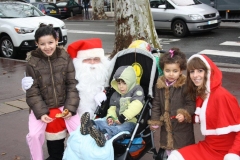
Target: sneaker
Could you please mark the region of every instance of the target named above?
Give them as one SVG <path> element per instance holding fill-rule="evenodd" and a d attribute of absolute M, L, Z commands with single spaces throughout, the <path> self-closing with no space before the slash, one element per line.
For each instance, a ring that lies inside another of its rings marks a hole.
<path fill-rule="evenodd" d="M 80 131 L 82 135 L 86 135 L 89 134 L 89 128 L 92 127 L 92 124 L 90 120 L 90 113 L 88 112 L 86 112 L 82 115 L 81 120 L 81 126 Z"/>
<path fill-rule="evenodd" d="M 94 127 L 91 127 L 90 130 L 90 134 L 91 136 L 96 142 L 99 147 L 103 147 L 105 145 L 106 141 L 105 135 Z"/>

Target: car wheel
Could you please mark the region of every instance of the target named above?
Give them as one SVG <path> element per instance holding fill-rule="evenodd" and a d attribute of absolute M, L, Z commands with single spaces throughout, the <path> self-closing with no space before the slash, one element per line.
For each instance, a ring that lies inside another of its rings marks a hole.
<path fill-rule="evenodd" d="M 71 17 L 75 16 L 74 15 L 73 11 L 71 11 L 70 14 Z"/>
<path fill-rule="evenodd" d="M 177 37 L 185 37 L 187 35 L 188 31 L 188 29 L 184 21 L 180 20 L 177 20 L 173 23 L 172 28 L 173 34 Z"/>
<path fill-rule="evenodd" d="M 16 52 L 14 46 L 10 37 L 8 36 L 3 36 L 0 40 L 0 53 L 3 57 L 10 58 L 15 58 L 16 54 Z"/>

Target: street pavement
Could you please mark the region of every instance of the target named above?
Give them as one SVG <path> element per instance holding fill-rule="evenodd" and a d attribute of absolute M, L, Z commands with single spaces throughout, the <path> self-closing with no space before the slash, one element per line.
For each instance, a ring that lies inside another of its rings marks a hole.
<path fill-rule="evenodd" d="M 0 155 L 0 160 L 30 160 L 29 151 L 28 147 L 26 143 L 25 137 L 28 132 L 28 118 L 29 108 L 25 100 L 25 94 L 21 88 L 21 80 L 24 75 L 26 61 L 2 58 L 0 58 L 0 129 Z M 223 86 L 233 94 L 238 100 L 240 103 L 240 65 L 234 65 L 217 63 L 218 67 L 223 71 Z M 70 18 L 64 21 L 88 21 L 91 16 L 91 12 L 89 12 L 89 15 L 84 14 Z M 197 123 L 195 126 L 195 131 L 196 143 L 203 138 L 199 130 L 199 126 Z M 154 138 L 156 147 L 158 148 L 159 131 L 157 131 Z M 151 154 L 146 154 L 141 160 L 149 160 L 153 159 Z M 42 148 L 46 159 L 48 155 L 45 143 Z M 230 27 L 236 24 L 233 23 L 225 23 L 224 27 Z M 106 14 L 110 17 L 106 20 L 114 20 L 110 12 Z"/>

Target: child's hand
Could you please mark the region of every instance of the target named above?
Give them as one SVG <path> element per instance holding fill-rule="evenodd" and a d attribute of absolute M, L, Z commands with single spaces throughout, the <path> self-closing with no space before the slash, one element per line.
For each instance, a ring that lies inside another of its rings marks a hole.
<path fill-rule="evenodd" d="M 108 125 L 112 125 L 114 122 L 112 118 L 108 118 L 107 121 Z"/>
<path fill-rule="evenodd" d="M 184 121 L 184 116 L 181 114 L 177 114 L 176 119 L 179 121 L 177 122 L 181 122 L 180 123 Z"/>
<path fill-rule="evenodd" d="M 53 121 L 53 119 L 49 117 L 49 116 L 45 114 L 46 115 L 42 115 L 41 118 L 41 120 L 46 123 L 49 123 Z"/>
<path fill-rule="evenodd" d="M 63 119 L 68 120 L 72 117 L 72 113 L 70 112 L 68 112 L 68 114 L 61 118 L 65 118 Z"/>
<path fill-rule="evenodd" d="M 118 120 L 115 120 L 115 123 L 120 125 L 122 123 Z"/>
<path fill-rule="evenodd" d="M 159 128 L 159 125 L 150 125 L 150 130 L 153 131 L 157 131 L 155 130 Z"/>

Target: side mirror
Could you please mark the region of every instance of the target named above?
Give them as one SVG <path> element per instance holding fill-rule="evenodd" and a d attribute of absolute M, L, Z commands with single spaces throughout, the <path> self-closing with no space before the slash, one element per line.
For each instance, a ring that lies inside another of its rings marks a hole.
<path fill-rule="evenodd" d="M 158 8 L 162 9 L 166 9 L 166 5 L 159 5 Z"/>

